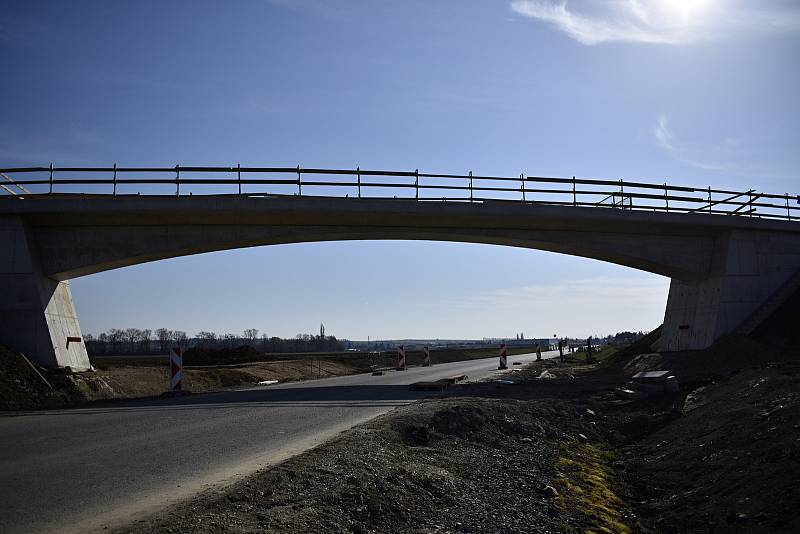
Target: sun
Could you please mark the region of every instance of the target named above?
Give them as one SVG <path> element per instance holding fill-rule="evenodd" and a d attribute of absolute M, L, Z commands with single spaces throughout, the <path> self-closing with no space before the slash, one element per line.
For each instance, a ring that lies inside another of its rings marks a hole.
<path fill-rule="evenodd" d="M 662 0 L 665 9 L 685 19 L 698 17 L 702 12 L 711 3 L 710 0 Z"/>

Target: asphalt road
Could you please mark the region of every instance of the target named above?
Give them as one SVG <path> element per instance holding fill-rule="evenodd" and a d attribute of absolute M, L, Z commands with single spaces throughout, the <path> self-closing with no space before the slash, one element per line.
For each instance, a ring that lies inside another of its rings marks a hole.
<path fill-rule="evenodd" d="M 413 382 L 466 374 L 472 381 L 496 373 L 497 357 L 389 372 L 382 376 L 363 374 L 196 395 L 173 399 L 148 399 L 108 403 L 84 408 L 12 414 L 0 419 L 0 532 L 85 532 L 120 526 L 204 490 L 218 488 L 310 448 L 355 425 L 431 393 L 411 392 L 407 386 Z M 509 364 L 534 360 L 535 353 L 509 357 Z M 558 353 L 548 352 L 543 357 L 553 357 Z"/>

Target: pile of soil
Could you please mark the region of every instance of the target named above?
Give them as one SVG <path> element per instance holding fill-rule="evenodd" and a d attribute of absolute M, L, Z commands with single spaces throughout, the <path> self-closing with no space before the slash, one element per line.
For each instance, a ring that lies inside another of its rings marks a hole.
<path fill-rule="evenodd" d="M 800 329 L 797 328 L 797 311 L 800 307 L 800 290 L 797 290 L 785 301 L 781 305 L 770 317 L 762 322 L 751 334 L 751 338 L 761 341 L 783 348 L 797 347 L 800 343 Z"/>
<path fill-rule="evenodd" d="M 31 365 L 19 354 L 0 345 L 0 410 L 23 410 L 53 408 L 63 406 L 70 402 L 69 398 L 62 392 L 50 387 Z M 48 373 L 43 369 L 38 369 L 43 376 Z"/>
<path fill-rule="evenodd" d="M 800 358 L 790 358 L 732 371 L 728 376 L 691 392 L 683 402 L 681 411 L 655 425 L 645 437 L 626 449 L 639 503 L 636 510 L 655 532 L 800 532 L 800 488 L 796 485 L 800 477 Z M 650 418 L 659 416 L 650 412 Z"/>
<path fill-rule="evenodd" d="M 558 499 L 559 460 L 567 449 L 585 440 L 597 440 L 595 429 L 577 406 L 567 403 L 461 398 L 429 400 L 402 408 L 345 433 L 337 439 L 270 470 L 259 473 L 222 494 L 201 496 L 182 506 L 140 522 L 122 532 L 232 532 L 269 531 L 292 533 L 323 532 L 467 532 L 471 533 L 584 532 L 593 519 L 576 515 L 563 516 Z"/>

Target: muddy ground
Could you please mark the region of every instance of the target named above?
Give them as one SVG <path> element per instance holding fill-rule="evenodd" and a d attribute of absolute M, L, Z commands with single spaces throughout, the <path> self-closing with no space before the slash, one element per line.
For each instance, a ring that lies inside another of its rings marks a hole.
<path fill-rule="evenodd" d="M 800 494 L 795 484 L 800 477 L 800 354 L 777 351 L 744 338 L 727 338 L 705 352 L 645 356 L 592 365 L 576 360 L 563 366 L 549 360 L 507 373 L 513 384 L 490 382 L 453 387 L 445 396 L 403 407 L 340 435 L 337 439 L 226 489 L 208 493 L 132 525 L 122 532 L 512 532 L 800 532 Z M 614 392 L 635 370 L 670 367 L 684 384 L 679 394 L 669 397 L 629 396 Z"/>

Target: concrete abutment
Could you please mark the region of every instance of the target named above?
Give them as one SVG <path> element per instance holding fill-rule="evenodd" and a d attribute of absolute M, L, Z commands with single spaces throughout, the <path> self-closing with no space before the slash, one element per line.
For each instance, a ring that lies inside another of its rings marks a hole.
<path fill-rule="evenodd" d="M 0 216 L 0 297 L 0 340 L 14 350 L 25 354 L 34 361 L 46 367 L 69 367 L 79 371 L 88 369 L 90 364 L 83 340 L 68 281 L 58 281 L 43 275 L 35 238 L 30 228 L 19 216 Z"/>
<path fill-rule="evenodd" d="M 673 278 L 670 286 L 661 338 L 656 343 L 653 349 L 661 351 L 699 350 L 708 347 L 718 338 L 734 331 L 754 313 L 794 275 L 800 270 L 800 238 L 797 234 L 734 230 L 720 236 L 715 240 L 710 272 L 705 279 L 687 281 Z"/>

